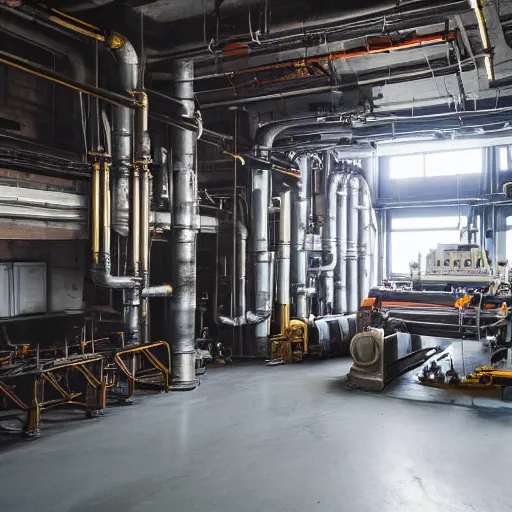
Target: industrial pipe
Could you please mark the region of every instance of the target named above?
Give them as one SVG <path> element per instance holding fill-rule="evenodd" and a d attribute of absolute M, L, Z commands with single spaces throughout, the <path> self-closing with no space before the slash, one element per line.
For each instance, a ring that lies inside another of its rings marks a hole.
<path fill-rule="evenodd" d="M 347 278 L 347 307 L 349 313 L 354 313 L 358 311 L 359 304 L 358 289 L 358 240 L 359 218 L 358 212 L 359 204 L 359 180 L 356 175 L 352 175 L 349 179 L 348 188 L 348 214 L 347 237 L 347 249 L 345 255 Z"/>
<path fill-rule="evenodd" d="M 125 237 L 129 235 L 130 201 L 130 177 L 132 165 L 132 151 L 133 141 L 132 136 L 134 125 L 132 109 L 124 106 L 120 106 L 112 110 L 112 141 L 113 145 L 112 156 L 113 161 L 112 170 L 112 228 L 119 234 Z M 133 91 L 137 90 L 138 80 L 138 58 L 133 46 L 126 40 L 122 46 L 112 51 L 116 61 L 116 72 L 112 78 L 115 86 L 125 93 L 131 95 Z"/>
<path fill-rule="evenodd" d="M 279 260 L 278 293 L 278 298 L 280 306 L 280 335 L 284 337 L 288 330 L 290 322 L 290 254 L 291 232 L 291 190 L 287 187 L 280 193 L 280 215 L 278 256 Z"/>
<path fill-rule="evenodd" d="M 100 240 L 100 163 L 95 161 L 92 165 L 92 195 L 91 205 L 92 215 L 91 232 L 92 245 L 91 243 L 92 251 L 92 257 L 94 264 L 99 264 Z"/>
<path fill-rule="evenodd" d="M 196 145 L 196 132 L 174 129 L 173 134 L 173 168 L 174 192 L 173 208 L 174 216 L 171 242 L 173 258 L 172 273 L 175 292 L 169 303 L 170 311 L 170 328 L 167 338 L 171 346 L 172 355 L 171 362 L 171 388 L 177 390 L 188 390 L 196 388 L 195 367 L 196 352 L 195 347 L 196 278 L 196 244 L 200 221 L 197 200 Z M 194 96 L 193 89 L 194 67 L 193 61 L 174 61 L 173 66 L 173 74 L 175 78 L 175 95 L 181 102 L 179 109 L 182 117 L 194 119 Z"/>
<path fill-rule="evenodd" d="M 102 246 L 100 252 L 100 261 L 99 265 L 93 265 L 91 273 L 93 282 L 99 286 L 114 289 L 130 289 L 141 286 L 140 279 L 130 276 L 113 276 L 111 272 L 111 238 L 110 234 L 111 226 L 111 207 L 110 184 L 110 164 L 104 160 L 102 169 L 103 173 L 102 180 L 102 188 L 101 192 L 102 198 L 102 217 L 103 229 Z"/>
<path fill-rule="evenodd" d="M 348 184 L 349 180 L 347 176 L 343 181 L 342 186 L 337 198 L 337 229 L 336 233 L 337 243 L 337 256 L 338 264 L 335 270 L 335 297 L 334 310 L 336 314 L 346 313 L 348 309 L 347 290 L 347 263 L 346 259 L 348 238 L 348 220 L 349 216 L 348 201 Z"/>
<path fill-rule="evenodd" d="M 308 318 L 307 303 L 307 255 L 305 245 L 306 232 L 308 224 L 308 198 L 309 190 L 310 158 L 308 154 L 299 155 L 298 161 L 301 178 L 294 190 L 292 224 L 291 240 L 292 252 L 291 279 L 292 292 L 295 302 L 295 316 L 299 318 Z"/>

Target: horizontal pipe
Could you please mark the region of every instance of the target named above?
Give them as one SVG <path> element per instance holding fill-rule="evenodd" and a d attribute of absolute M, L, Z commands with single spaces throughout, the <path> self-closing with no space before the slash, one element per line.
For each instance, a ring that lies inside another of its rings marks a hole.
<path fill-rule="evenodd" d="M 385 53 L 395 50 L 404 50 L 434 44 L 447 42 L 455 40 L 456 36 L 455 31 L 429 34 L 402 41 L 398 43 L 391 43 L 388 37 L 376 43 L 369 41 L 364 49 L 357 48 L 344 51 L 334 52 L 296 60 L 290 60 L 228 72 L 224 75 L 230 77 L 270 70 L 294 68 L 306 68 L 313 64 L 322 63 L 326 61 L 333 61 L 369 55 Z"/>
<path fill-rule="evenodd" d="M 139 107 L 138 102 L 132 98 L 97 87 L 70 79 L 66 76 L 15 55 L 0 50 L 0 63 L 7 65 L 63 86 L 102 100 L 113 105 L 134 108 Z"/>
<path fill-rule="evenodd" d="M 156 286 L 146 287 L 142 289 L 141 294 L 141 298 L 167 297 L 171 296 L 173 292 L 172 286 L 168 285 L 158 285 Z"/>

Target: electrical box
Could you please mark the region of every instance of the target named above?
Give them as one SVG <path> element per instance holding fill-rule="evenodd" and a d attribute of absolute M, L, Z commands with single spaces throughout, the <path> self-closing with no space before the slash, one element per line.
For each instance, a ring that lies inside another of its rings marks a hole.
<path fill-rule="evenodd" d="M 14 305 L 13 296 L 13 280 L 12 276 L 13 268 L 12 263 L 0 263 L 0 318 L 11 317 L 13 314 L 13 309 Z"/>
<path fill-rule="evenodd" d="M 82 310 L 83 304 L 83 270 L 80 268 L 56 267 L 52 266 L 49 269 L 49 284 L 50 288 L 49 299 L 49 306 L 50 312 L 56 312 Z"/>
<path fill-rule="evenodd" d="M 46 313 L 47 309 L 47 290 L 46 263 L 42 262 L 18 262 L 13 264 L 14 294 L 14 316 L 41 313 Z"/>

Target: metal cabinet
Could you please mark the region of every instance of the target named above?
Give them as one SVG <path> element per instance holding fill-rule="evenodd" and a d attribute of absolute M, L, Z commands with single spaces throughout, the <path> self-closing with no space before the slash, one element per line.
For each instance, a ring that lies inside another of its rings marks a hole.
<path fill-rule="evenodd" d="M 40 262 L 18 262 L 13 264 L 14 298 L 14 315 L 23 315 L 41 313 L 46 313 L 47 309 L 47 290 L 46 263 Z"/>
<path fill-rule="evenodd" d="M 13 297 L 13 281 L 12 276 L 13 268 L 12 263 L 0 263 L 0 318 L 12 317 L 13 313 L 14 304 Z"/>

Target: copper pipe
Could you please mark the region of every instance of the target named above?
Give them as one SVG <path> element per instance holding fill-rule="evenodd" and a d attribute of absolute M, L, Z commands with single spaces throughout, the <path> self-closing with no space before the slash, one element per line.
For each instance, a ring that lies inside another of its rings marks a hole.
<path fill-rule="evenodd" d="M 110 258 L 110 254 L 106 255 L 106 251 L 110 252 L 110 232 L 111 226 L 110 195 L 110 163 L 105 161 L 103 165 L 103 235 L 103 259 L 106 257 Z"/>
<path fill-rule="evenodd" d="M 100 165 L 97 161 L 92 164 L 92 225 L 91 229 L 92 247 L 92 257 L 95 264 L 99 264 L 100 238 L 100 175 Z"/>
<path fill-rule="evenodd" d="M 267 70 L 294 67 L 306 67 L 312 64 L 327 61 L 331 61 L 369 55 L 384 53 L 394 50 L 410 49 L 420 46 L 450 41 L 457 39 L 454 31 L 446 33 L 439 33 L 422 36 L 418 36 L 412 39 L 393 44 L 386 40 L 385 44 L 375 45 L 368 43 L 364 50 L 359 49 L 337 52 L 291 61 L 280 62 L 272 64 L 259 66 L 226 73 L 226 76 L 230 77 Z"/>
<path fill-rule="evenodd" d="M 93 32 L 82 27 L 77 26 L 70 22 L 62 19 L 56 16 L 51 16 L 47 19 L 63 27 L 78 33 L 85 36 L 92 38 L 100 42 L 105 42 L 106 38 L 104 35 Z"/>
<path fill-rule="evenodd" d="M 96 31 L 100 31 L 100 28 L 96 26 L 79 19 L 59 10 L 54 8 L 49 9 L 57 15 L 68 19 L 73 21 L 86 27 L 88 27 Z"/>

